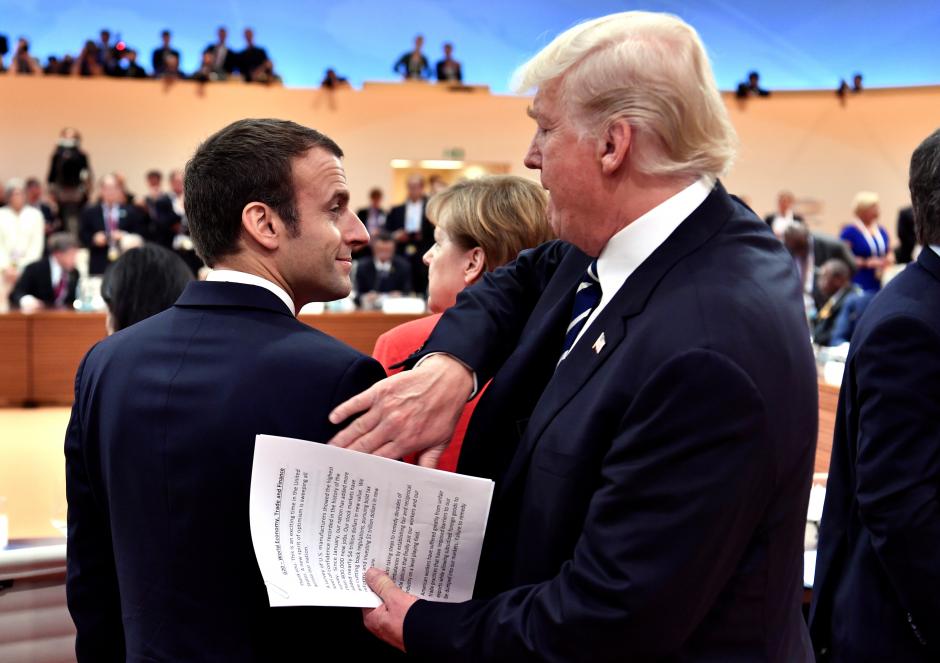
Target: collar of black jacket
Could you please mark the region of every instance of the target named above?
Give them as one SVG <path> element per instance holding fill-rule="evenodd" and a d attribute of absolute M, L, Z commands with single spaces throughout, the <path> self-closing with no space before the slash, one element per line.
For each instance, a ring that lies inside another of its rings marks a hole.
<path fill-rule="evenodd" d="M 185 307 L 213 307 L 248 308 L 268 311 L 294 317 L 287 309 L 283 301 L 273 293 L 259 286 L 228 282 L 215 282 L 197 281 L 189 284 L 176 302 L 174 306 Z"/>

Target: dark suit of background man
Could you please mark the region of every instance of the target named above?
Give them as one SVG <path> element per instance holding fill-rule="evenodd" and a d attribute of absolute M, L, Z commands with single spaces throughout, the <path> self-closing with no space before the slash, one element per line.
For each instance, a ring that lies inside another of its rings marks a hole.
<path fill-rule="evenodd" d="M 159 77 L 165 73 L 167 69 L 167 58 L 172 56 L 178 63 L 180 56 L 179 52 L 171 47 L 170 43 L 171 39 L 171 34 L 169 30 L 165 30 L 161 32 L 162 46 L 153 51 L 151 60 L 154 77 Z"/>
<path fill-rule="evenodd" d="M 27 311 L 33 311 L 43 308 L 71 308 L 76 296 L 79 273 L 75 267 L 78 244 L 75 238 L 69 233 L 57 233 L 50 236 L 47 241 L 49 254 L 41 259 L 26 266 L 20 276 L 10 296 L 11 307 Z"/>
<path fill-rule="evenodd" d="M 869 305 L 854 334 L 841 390 L 821 527 L 810 624 L 819 661 L 903 661 L 911 663 L 940 660 L 940 368 L 940 131 L 936 131 L 915 150 L 910 165 L 910 187 L 918 239 L 924 247 L 919 257 L 885 287 Z"/>
<path fill-rule="evenodd" d="M 414 174 L 407 179 L 407 198 L 405 202 L 392 208 L 386 220 L 386 228 L 396 241 L 398 253 L 406 258 L 411 263 L 413 285 L 417 293 L 424 295 L 427 288 L 427 268 L 423 262 L 423 256 L 434 243 L 434 227 L 426 216 L 427 197 L 425 195 L 425 183 L 422 175 Z"/>
<path fill-rule="evenodd" d="M 227 35 L 227 31 L 225 27 L 219 27 L 217 31 L 218 42 L 210 44 L 204 49 L 203 54 L 208 53 L 212 54 L 212 59 L 211 70 L 223 77 L 230 76 L 238 67 L 238 54 L 232 51 L 226 43 Z"/>
<path fill-rule="evenodd" d="M 371 238 L 372 255 L 361 258 L 356 262 L 356 282 L 357 304 L 361 306 L 364 298 L 373 301 L 378 294 L 391 293 L 403 294 L 413 292 L 411 266 L 405 258 L 395 255 L 395 243 L 388 231 L 381 231 Z"/>
<path fill-rule="evenodd" d="M 819 271 L 826 262 L 836 258 L 845 264 L 853 275 L 855 271 L 855 262 L 846 245 L 838 239 L 819 233 L 810 232 L 804 223 L 790 222 L 783 230 L 782 241 L 792 257 L 806 296 L 812 298 L 814 306 L 817 310 L 825 304 L 828 298 L 821 292 L 818 282 Z"/>
<path fill-rule="evenodd" d="M 917 241 L 912 207 L 908 206 L 899 210 L 896 228 L 899 244 L 895 251 L 896 262 L 899 264 L 905 264 L 911 262 Z"/>
<path fill-rule="evenodd" d="M 142 212 L 134 206 L 123 203 L 123 197 L 120 186 L 114 176 L 109 175 L 102 178 L 100 185 L 101 202 L 84 208 L 80 220 L 78 237 L 83 246 L 89 248 L 89 275 L 102 275 L 109 264 L 118 258 L 120 253 L 121 239 L 128 234 L 144 234 L 146 230 L 146 221 Z"/>
<path fill-rule="evenodd" d="M 539 126 L 525 160 L 550 192 L 549 218 L 560 239 L 530 251 L 462 293 L 423 347 L 420 366 L 388 379 L 332 413 L 335 420 L 373 405 L 333 443 L 395 456 L 446 440 L 473 384 L 493 379 L 477 406 L 459 459 L 459 471 L 494 478 L 496 487 L 473 600 L 449 604 L 415 600 L 374 569 L 366 577 L 385 603 L 365 616 L 369 630 L 429 661 L 811 661 L 812 653 L 802 613 L 802 545 L 817 430 L 816 374 L 797 280 L 788 254 L 763 222 L 715 182 L 734 154 L 734 133 L 697 36 L 689 26 L 668 15 L 628 12 L 581 24 L 559 37 L 522 69 L 522 89 L 538 88 L 530 112 Z M 551 63 L 566 62 L 574 69 L 588 56 L 599 81 L 632 80 L 629 93 L 654 112 L 633 116 L 611 90 L 606 111 L 594 102 L 598 83 L 567 76 Z M 611 53 L 628 39 L 645 52 L 625 60 Z M 396 418 L 383 408 L 395 401 Z"/>
<path fill-rule="evenodd" d="M 247 81 L 251 81 L 254 73 L 258 69 L 269 59 L 265 49 L 254 44 L 254 36 L 252 28 L 246 28 L 244 32 L 244 36 L 246 43 L 246 47 L 238 56 L 238 68 Z"/>
<path fill-rule="evenodd" d="M 263 432 L 323 442 L 337 430 L 326 418 L 331 406 L 385 375 L 378 363 L 295 319 L 295 312 L 307 302 L 340 299 L 349 293 L 351 247 L 368 240 L 364 229 L 347 206 L 348 194 L 339 147 L 326 136 L 292 122 L 242 119 L 209 138 L 189 162 L 186 179 L 187 214 L 196 246 L 215 271 L 207 282 L 192 282 L 171 309 L 124 329 L 94 347 L 83 360 L 76 376 L 76 397 L 66 439 L 68 514 L 68 604 L 77 628 L 78 661 L 301 661 L 340 647 L 354 660 L 384 657 L 362 625 L 359 610 L 316 608 L 271 609 L 253 551 L 248 522 L 249 489 L 255 435 Z"/>

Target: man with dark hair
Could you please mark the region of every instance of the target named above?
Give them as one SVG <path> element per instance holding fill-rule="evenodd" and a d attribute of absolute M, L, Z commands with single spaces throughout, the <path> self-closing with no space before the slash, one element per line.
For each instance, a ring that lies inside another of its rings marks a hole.
<path fill-rule="evenodd" d="M 209 55 L 208 64 L 211 71 L 220 79 L 228 78 L 238 67 L 238 57 L 237 53 L 231 51 L 226 43 L 227 35 L 226 27 L 220 26 L 217 31 L 217 41 L 207 46 L 203 52 L 203 56 Z"/>
<path fill-rule="evenodd" d="M 159 170 L 153 169 L 146 173 L 147 189 L 143 202 L 149 218 L 147 238 L 167 248 L 172 249 L 173 240 L 179 219 L 175 213 L 170 197 L 162 190 L 163 175 Z"/>
<path fill-rule="evenodd" d="M 826 261 L 820 269 L 817 279 L 817 289 L 825 301 L 811 320 L 813 340 L 815 344 L 822 346 L 838 345 L 834 341 L 850 340 L 851 329 L 834 337 L 834 331 L 847 305 L 851 306 L 852 301 L 862 296 L 862 292 L 852 282 L 852 271 L 844 261 L 837 258 L 833 258 Z"/>
<path fill-rule="evenodd" d="M 940 400 L 940 173 L 940 129 L 922 142 L 912 154 L 909 185 L 918 238 L 924 247 L 921 254 L 875 296 L 856 329 L 847 361 L 840 398 L 818 548 L 810 626 L 818 661 L 903 661 L 910 663 L 940 660 L 940 418 L 937 413 Z"/>
<path fill-rule="evenodd" d="M 422 175 L 415 173 L 407 178 L 407 197 L 404 203 L 392 208 L 386 220 L 386 227 L 396 242 L 398 253 L 406 258 L 411 265 L 413 284 L 416 292 L 424 296 L 427 286 L 427 267 L 423 262 L 423 256 L 434 243 L 434 228 L 426 214 L 428 197 L 425 193 L 425 181 Z"/>
<path fill-rule="evenodd" d="M 90 275 L 100 275 L 104 273 L 109 264 L 118 259 L 122 249 L 122 240 L 127 235 L 146 235 L 146 221 L 142 212 L 136 206 L 126 204 L 126 195 L 121 186 L 121 182 L 115 174 L 109 174 L 102 178 L 100 184 L 100 203 L 86 207 L 81 216 L 78 235 L 82 245 L 89 249 L 89 264 L 88 271 Z"/>
<path fill-rule="evenodd" d="M 43 308 L 70 308 L 75 300 L 79 273 L 75 267 L 78 241 L 69 233 L 57 233 L 50 236 L 47 241 L 49 256 L 25 266 L 10 297 L 10 306 L 28 312 Z"/>
<path fill-rule="evenodd" d="M 357 304 L 366 308 L 373 308 L 381 294 L 400 294 L 413 292 L 412 282 L 411 265 L 404 257 L 395 255 L 395 243 L 390 233 L 383 230 L 373 236 L 370 243 L 372 255 L 360 258 L 356 264 L 356 296 Z"/>
<path fill-rule="evenodd" d="M 251 82 L 258 71 L 268 60 L 268 56 L 265 49 L 254 44 L 254 34 L 251 28 L 244 29 L 244 35 L 246 46 L 242 52 L 238 54 L 238 68 L 244 77 L 246 81 Z"/>
<path fill-rule="evenodd" d="M 161 33 L 162 45 L 153 51 L 152 56 L 152 60 L 153 76 L 158 78 L 163 76 L 167 70 L 167 62 L 168 58 L 172 57 L 178 66 L 180 56 L 179 52 L 171 47 L 171 34 L 169 30 L 163 30 Z"/>
<path fill-rule="evenodd" d="M 850 271 L 854 275 L 854 260 L 845 244 L 835 238 L 812 232 L 801 222 L 792 221 L 783 230 L 782 241 L 792 257 L 803 287 L 808 309 L 813 307 L 817 309 L 825 304 L 827 297 L 820 291 L 817 277 L 819 269 L 829 260 L 836 259 L 843 261 Z"/>
<path fill-rule="evenodd" d="M 379 363 L 295 319 L 296 312 L 308 302 L 340 299 L 350 293 L 351 250 L 369 238 L 350 208 L 341 150 L 330 138 L 307 127 L 280 120 L 239 120 L 211 136 L 195 151 L 185 174 L 186 213 L 197 251 L 214 270 L 205 282 L 191 282 L 173 307 L 116 333 L 90 350 L 77 372 L 75 404 L 66 439 L 66 480 L 69 505 L 67 598 L 77 629 L 78 661 L 144 660 L 249 662 L 306 660 L 317 647 L 340 648 L 353 660 L 382 659 L 387 647 L 379 649 L 363 630 L 358 609 L 271 609 L 253 551 L 247 515 L 254 440 L 261 432 L 323 442 L 338 430 L 327 418 L 330 408 L 385 375 Z"/>
<path fill-rule="evenodd" d="M 448 42 L 443 45 L 444 54 L 444 58 L 436 63 L 436 77 L 438 82 L 453 82 L 458 83 L 462 82 L 462 68 L 460 62 L 453 58 L 453 44 Z"/>

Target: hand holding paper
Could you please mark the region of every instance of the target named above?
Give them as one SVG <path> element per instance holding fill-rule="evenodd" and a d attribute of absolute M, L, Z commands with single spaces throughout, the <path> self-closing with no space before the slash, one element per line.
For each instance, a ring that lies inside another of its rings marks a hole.
<path fill-rule="evenodd" d="M 417 597 L 456 603 L 471 598 L 493 490 L 493 481 L 429 469 L 303 440 L 261 435 L 256 438 L 249 511 L 253 546 L 272 607 L 314 605 L 378 608 L 383 603 L 365 582 L 365 571 L 371 567 L 385 570 L 395 583 Z"/>

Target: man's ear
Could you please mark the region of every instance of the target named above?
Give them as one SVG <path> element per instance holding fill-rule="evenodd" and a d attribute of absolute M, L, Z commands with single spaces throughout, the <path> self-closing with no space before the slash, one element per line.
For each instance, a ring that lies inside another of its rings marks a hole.
<path fill-rule="evenodd" d="M 242 228 L 249 238 L 267 250 L 274 250 L 278 248 L 283 230 L 283 225 L 269 206 L 259 202 L 250 202 L 242 210 Z"/>
<path fill-rule="evenodd" d="M 611 123 L 601 137 L 599 148 L 602 173 L 606 175 L 612 175 L 625 164 L 632 139 L 632 129 L 626 120 L 618 119 Z"/>
<path fill-rule="evenodd" d="M 465 284 L 468 286 L 476 282 L 482 275 L 485 271 L 485 264 L 486 262 L 484 250 L 480 247 L 475 247 L 465 254 L 467 261 L 465 268 L 464 277 Z"/>

